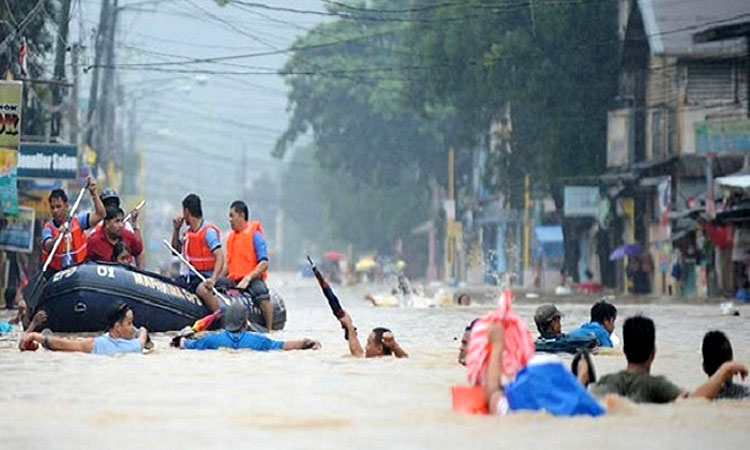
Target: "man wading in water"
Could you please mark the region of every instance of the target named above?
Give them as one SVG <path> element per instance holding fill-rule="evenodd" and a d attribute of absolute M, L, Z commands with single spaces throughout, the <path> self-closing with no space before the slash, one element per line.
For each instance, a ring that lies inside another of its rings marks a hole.
<path fill-rule="evenodd" d="M 357 330 L 349 313 L 345 313 L 339 320 L 345 330 L 351 354 L 356 357 L 367 357 L 365 358 L 395 355 L 396 358 L 405 358 L 409 355 L 400 347 L 393 334 L 389 329 L 380 327 L 374 328 L 368 336 L 365 348 L 363 349 L 358 339 Z"/>
<path fill-rule="evenodd" d="M 57 351 L 76 352 L 109 355 L 120 353 L 140 353 L 142 349 L 147 347 L 148 333 L 144 326 L 137 330 L 133 326 L 134 315 L 129 306 L 125 302 L 119 301 L 109 308 L 106 315 L 107 325 L 107 331 L 102 335 L 96 338 L 88 338 L 76 340 L 50 336 L 45 334 L 34 332 L 28 333 L 19 344 L 19 348 L 23 351 L 28 350 L 35 351 L 39 343 L 49 350 Z"/>

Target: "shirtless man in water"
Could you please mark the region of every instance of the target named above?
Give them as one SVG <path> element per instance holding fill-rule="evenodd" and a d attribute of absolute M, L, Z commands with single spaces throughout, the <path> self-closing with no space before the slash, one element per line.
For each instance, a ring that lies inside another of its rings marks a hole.
<path fill-rule="evenodd" d="M 356 357 L 364 357 L 368 358 L 393 355 L 397 358 L 405 358 L 409 355 L 400 347 L 393 334 L 389 329 L 380 327 L 374 328 L 368 336 L 365 348 L 363 349 L 359 341 L 357 334 L 357 329 L 354 325 L 351 317 L 347 311 L 339 320 L 342 326 L 347 331 L 347 338 L 351 354 Z"/>

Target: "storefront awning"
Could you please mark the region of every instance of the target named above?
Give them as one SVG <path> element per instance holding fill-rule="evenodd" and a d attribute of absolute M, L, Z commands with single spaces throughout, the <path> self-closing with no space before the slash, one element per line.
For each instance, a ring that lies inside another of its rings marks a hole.
<path fill-rule="evenodd" d="M 720 186 L 725 187 L 745 190 L 750 189 L 750 174 L 736 174 L 718 178 L 717 177 L 716 181 Z"/>

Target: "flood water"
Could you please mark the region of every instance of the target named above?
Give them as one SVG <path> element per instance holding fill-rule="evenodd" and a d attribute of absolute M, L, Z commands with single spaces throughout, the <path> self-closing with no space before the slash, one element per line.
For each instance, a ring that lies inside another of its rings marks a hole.
<path fill-rule="evenodd" d="M 335 289 L 364 337 L 372 326 L 389 326 L 411 357 L 403 361 L 390 358 L 359 360 L 348 356 L 347 345 L 314 280 L 277 276 L 271 282 L 286 300 L 289 315 L 286 330 L 272 334 L 274 339 L 316 338 L 324 344 L 322 350 L 266 353 L 221 351 L 209 352 L 181 351 L 168 347 L 170 334 L 155 335 L 156 349 L 149 354 L 112 357 L 39 351 L 21 353 L 16 348 L 18 333 L 0 338 L 0 404 L 4 413 L 0 425 L 0 449 L 17 449 L 209 448 L 430 449 L 532 448 L 549 449 L 588 448 L 721 449 L 747 447 L 750 436 L 750 402 L 689 400 L 666 406 L 642 406 L 600 418 L 559 419 L 542 414 L 521 414 L 500 418 L 456 415 L 450 409 L 450 385 L 465 383 L 465 371 L 456 363 L 458 340 L 465 324 L 489 307 L 414 309 L 372 307 L 363 302 L 364 287 Z M 664 374 L 679 385 L 690 389 L 705 379 L 700 367 L 700 342 L 706 329 L 721 329 L 731 338 L 736 358 L 750 363 L 750 307 L 740 306 L 741 317 L 722 316 L 718 305 L 661 304 L 655 305 L 617 305 L 620 313 L 616 333 L 622 337 L 621 320 L 639 311 L 654 318 L 657 326 L 657 357 L 652 373 Z M 559 304 L 567 331 L 587 319 L 589 305 Z M 598 355 L 594 359 L 599 376 L 625 367 L 623 355 Z M 536 304 L 519 298 L 515 310 L 530 323 Z"/>

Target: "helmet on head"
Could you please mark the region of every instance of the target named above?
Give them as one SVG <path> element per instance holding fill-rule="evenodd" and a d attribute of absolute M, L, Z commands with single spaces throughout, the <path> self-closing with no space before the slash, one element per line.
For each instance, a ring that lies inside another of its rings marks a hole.
<path fill-rule="evenodd" d="M 103 203 L 111 202 L 115 203 L 116 208 L 120 206 L 120 200 L 118 195 L 115 189 L 111 188 L 106 188 L 101 191 L 100 198 Z"/>

